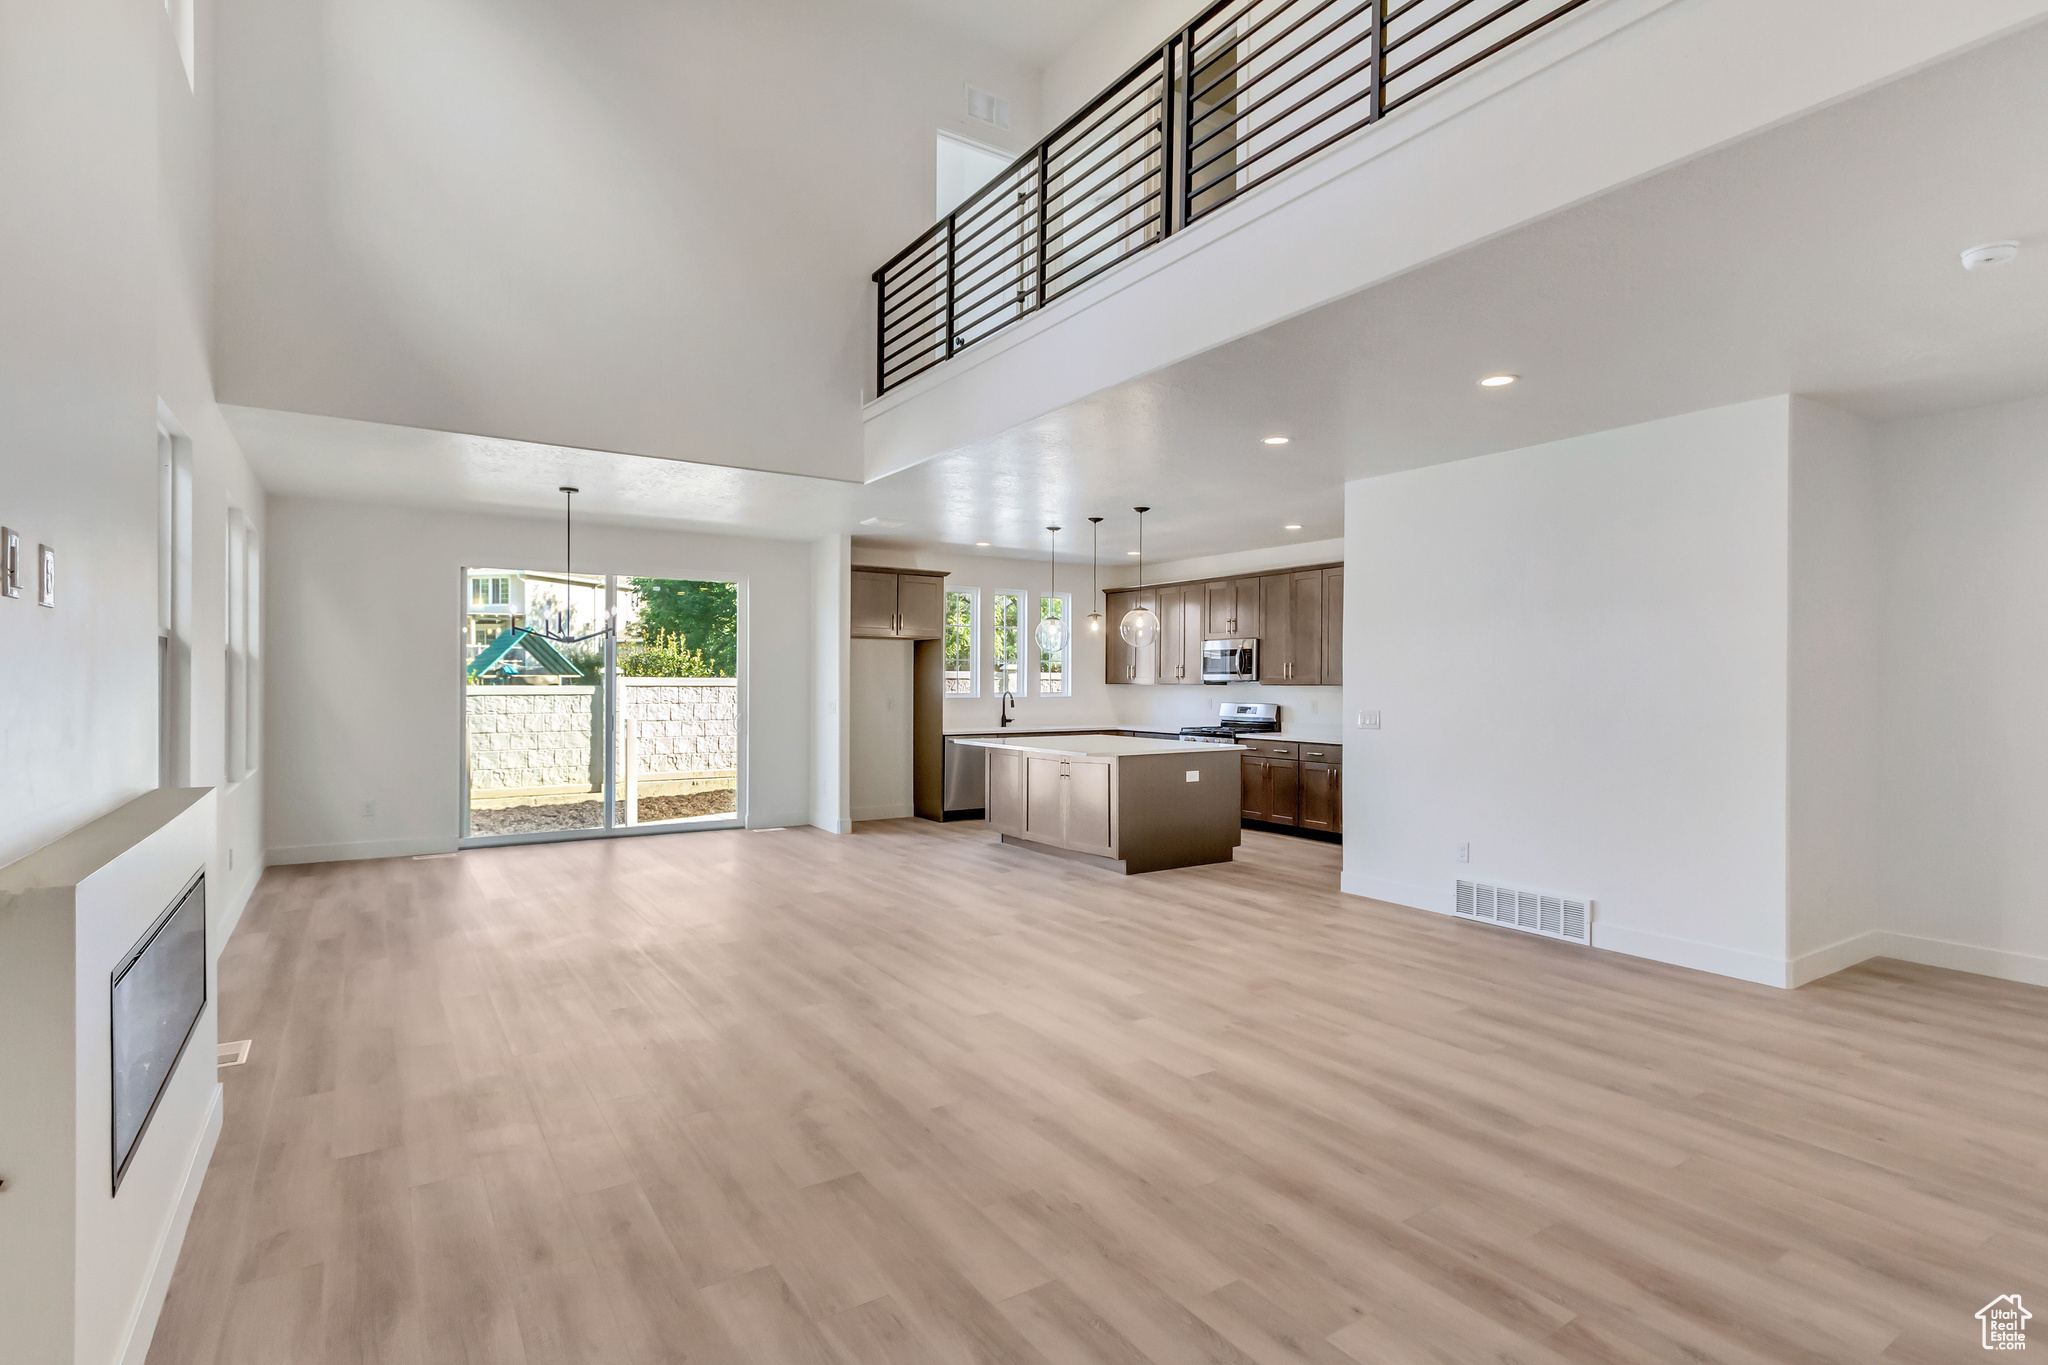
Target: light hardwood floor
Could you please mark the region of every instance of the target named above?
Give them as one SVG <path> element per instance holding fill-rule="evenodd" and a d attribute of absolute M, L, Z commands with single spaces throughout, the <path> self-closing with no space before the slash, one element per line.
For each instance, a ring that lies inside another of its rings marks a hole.
<path fill-rule="evenodd" d="M 1975 1310 L 2015 1291 L 2048 1315 L 2048 991 L 1880 961 L 1786 993 L 1339 896 L 1334 846 L 1251 833 L 1233 865 L 1125 878 L 996 845 L 982 827 L 900 821 L 835 838 L 813 830 L 705 833 L 273 870 L 222 957 L 221 1038 L 255 1040 L 249 1065 L 224 1071 L 228 1117 L 149 1357 L 151 1365 L 512 1365 L 562 1361 L 967 1362 L 1956 1361 L 1979 1356 Z"/>

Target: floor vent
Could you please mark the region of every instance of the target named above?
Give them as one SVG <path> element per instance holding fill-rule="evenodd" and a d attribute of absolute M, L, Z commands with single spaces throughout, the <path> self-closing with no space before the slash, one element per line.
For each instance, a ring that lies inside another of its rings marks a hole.
<path fill-rule="evenodd" d="M 1477 920 L 1588 945 L 1594 906 L 1591 899 L 1457 879 L 1454 913 L 1459 917 Z"/>

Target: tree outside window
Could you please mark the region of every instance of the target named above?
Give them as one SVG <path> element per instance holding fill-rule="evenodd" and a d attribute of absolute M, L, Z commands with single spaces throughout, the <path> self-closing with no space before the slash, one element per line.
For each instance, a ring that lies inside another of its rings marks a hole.
<path fill-rule="evenodd" d="M 1068 662 L 1072 641 L 1069 633 L 1063 630 L 1061 647 L 1055 651 L 1040 650 L 1038 691 L 1041 696 L 1069 696 Z M 1071 595 L 1062 593 L 1055 595 L 1040 595 L 1039 600 L 1040 620 L 1071 621 Z"/>
<path fill-rule="evenodd" d="M 1021 693 L 1021 649 L 1022 593 L 996 593 L 993 599 L 992 623 L 993 657 L 996 692 Z"/>
<path fill-rule="evenodd" d="M 945 695 L 959 697 L 975 697 L 979 695 L 979 679 L 975 671 L 975 634 L 978 594 L 973 592 L 948 592 L 944 625 L 944 661 Z"/>

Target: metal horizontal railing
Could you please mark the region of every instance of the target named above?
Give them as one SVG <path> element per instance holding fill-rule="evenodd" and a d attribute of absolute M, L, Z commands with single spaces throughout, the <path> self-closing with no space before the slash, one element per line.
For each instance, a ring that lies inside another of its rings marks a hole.
<path fill-rule="evenodd" d="M 1110 268 L 1575 10 L 1588 0 L 1218 0 L 877 271 L 877 393 L 885 392 L 1079 287 Z"/>

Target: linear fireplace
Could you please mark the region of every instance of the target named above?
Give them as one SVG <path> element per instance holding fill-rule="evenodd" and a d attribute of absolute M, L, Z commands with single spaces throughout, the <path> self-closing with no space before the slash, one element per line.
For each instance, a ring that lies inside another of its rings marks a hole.
<path fill-rule="evenodd" d="M 116 1192 L 207 1002 L 207 967 L 204 871 L 196 874 L 111 973 L 112 1107 L 112 1177 Z"/>

